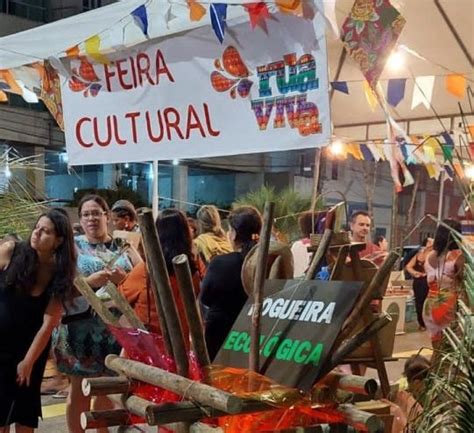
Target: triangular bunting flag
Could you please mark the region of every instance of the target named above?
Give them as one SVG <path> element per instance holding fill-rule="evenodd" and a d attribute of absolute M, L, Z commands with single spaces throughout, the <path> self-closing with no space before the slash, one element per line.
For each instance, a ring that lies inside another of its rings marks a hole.
<path fill-rule="evenodd" d="M 88 56 L 89 56 L 97 62 L 103 64 L 109 64 L 110 62 L 107 57 L 100 53 L 100 45 L 101 41 L 99 35 L 94 35 L 86 40 L 84 43 L 85 50 Z"/>
<path fill-rule="evenodd" d="M 219 41 L 223 43 L 225 32 L 227 12 L 227 4 L 216 3 L 210 5 L 211 23 L 215 33 Z"/>
<path fill-rule="evenodd" d="M 431 105 L 432 96 L 435 79 L 435 76 L 421 76 L 415 78 L 414 91 L 412 100 L 411 109 L 416 108 L 419 104 L 423 104 L 428 110 Z"/>
<path fill-rule="evenodd" d="M 145 5 L 141 5 L 131 12 L 132 17 L 133 17 L 135 22 L 137 25 L 142 31 L 147 38 L 149 37 L 148 32 L 148 15 L 147 10 Z"/>
<path fill-rule="evenodd" d="M 71 58 L 79 56 L 80 52 L 79 47 L 80 46 L 76 45 L 66 50 L 66 52 L 65 52 L 67 57 Z"/>
<path fill-rule="evenodd" d="M 370 151 L 372 153 L 373 157 L 376 161 L 385 160 L 385 156 L 383 151 L 383 147 L 381 144 L 377 144 L 373 142 L 367 142 L 367 147 Z"/>
<path fill-rule="evenodd" d="M 349 93 L 348 85 L 346 81 L 333 81 L 332 83 L 331 81 L 331 86 L 333 89 L 346 94 L 350 94 Z"/>
<path fill-rule="evenodd" d="M 302 10 L 301 0 L 276 0 L 276 3 L 280 11 L 280 12 L 288 14 L 297 15 L 301 15 L 303 11 Z"/>
<path fill-rule="evenodd" d="M 445 173 L 448 178 L 452 181 L 453 179 L 454 172 L 450 165 L 444 165 Z"/>
<path fill-rule="evenodd" d="M 8 102 L 8 98 L 6 93 L 1 90 L 0 91 L 0 103 L 7 102 Z"/>
<path fill-rule="evenodd" d="M 11 93 L 14 93 L 20 95 L 22 94 L 22 90 L 18 84 L 17 83 L 13 75 L 10 71 L 11 70 L 0 70 L 0 80 L 1 90 L 7 91 Z"/>
<path fill-rule="evenodd" d="M 369 148 L 366 144 L 360 144 L 360 149 L 362 153 L 363 157 L 364 160 L 369 161 L 373 161 L 375 160 L 374 157 Z"/>
<path fill-rule="evenodd" d="M 453 156 L 452 156 L 454 149 L 454 142 L 449 133 L 445 131 L 441 134 L 443 138 L 445 143 L 441 145 L 441 146 L 445 159 L 449 161 L 452 161 Z"/>
<path fill-rule="evenodd" d="M 387 96 L 387 101 L 391 106 L 396 107 L 400 102 L 404 98 L 405 92 L 406 79 L 391 79 L 388 81 Z"/>
<path fill-rule="evenodd" d="M 190 10 L 190 20 L 193 21 L 200 21 L 206 13 L 206 9 L 196 0 L 187 0 L 188 6 Z"/>
<path fill-rule="evenodd" d="M 247 11 L 249 15 L 251 27 L 254 28 L 258 25 L 266 32 L 266 25 L 265 20 L 270 18 L 270 14 L 266 4 L 263 2 L 252 3 L 243 5 Z"/>
<path fill-rule="evenodd" d="M 365 79 L 363 83 L 365 95 L 368 103 L 372 111 L 375 111 L 376 106 L 377 108 L 378 101 L 376 96 L 375 93 L 366 80 Z"/>
<path fill-rule="evenodd" d="M 446 77 L 445 83 L 447 91 L 459 99 L 463 99 L 465 95 L 466 91 L 467 82 L 465 76 L 457 74 L 451 74 Z"/>

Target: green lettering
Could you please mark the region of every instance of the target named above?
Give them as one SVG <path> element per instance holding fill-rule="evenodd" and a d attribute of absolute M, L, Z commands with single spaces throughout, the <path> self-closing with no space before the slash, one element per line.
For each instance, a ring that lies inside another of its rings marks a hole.
<path fill-rule="evenodd" d="M 277 351 L 276 355 L 276 359 L 281 360 L 286 360 L 288 355 L 289 350 L 291 349 L 292 343 L 293 343 L 291 339 L 285 338 L 280 344 Z"/>
<path fill-rule="evenodd" d="M 265 345 L 262 352 L 264 356 L 269 357 L 276 345 L 278 344 L 281 332 L 278 332 L 275 336 L 271 337 Z"/>
<path fill-rule="evenodd" d="M 228 336 L 223 347 L 225 349 L 230 350 L 234 350 L 234 348 L 233 348 L 236 338 L 239 336 L 240 332 L 238 331 L 231 331 Z"/>
<path fill-rule="evenodd" d="M 296 349 L 297 349 L 300 342 L 299 340 L 294 340 L 291 348 L 288 352 L 288 354 L 286 358 L 287 361 L 290 361 L 292 358 L 294 354 Z"/>
<path fill-rule="evenodd" d="M 311 363 L 316 366 L 319 364 L 322 353 L 324 347 L 322 343 L 318 343 L 313 349 L 311 353 L 307 358 L 305 362 L 305 364 L 307 364 Z"/>
<path fill-rule="evenodd" d="M 235 340 L 235 342 L 233 347 L 235 351 L 240 351 L 243 349 L 244 343 L 248 335 L 246 332 L 242 332 Z"/>
<path fill-rule="evenodd" d="M 303 363 L 305 360 L 312 347 L 311 343 L 308 341 L 303 341 L 299 346 L 293 358 L 295 362 L 299 363 Z"/>

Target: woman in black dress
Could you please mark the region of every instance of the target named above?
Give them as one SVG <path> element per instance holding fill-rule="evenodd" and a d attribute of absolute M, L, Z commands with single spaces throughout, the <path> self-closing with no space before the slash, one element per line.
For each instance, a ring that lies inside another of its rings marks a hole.
<path fill-rule="evenodd" d="M 52 330 L 60 321 L 63 304 L 71 298 L 76 263 L 72 229 L 70 222 L 63 210 L 51 209 L 40 216 L 28 240 L 20 243 L 8 242 L 0 245 L 0 433 L 8 433 L 10 425 L 14 423 L 16 433 L 31 433 L 38 425 L 38 419 L 41 415 L 40 387 L 48 354 Z"/>
<path fill-rule="evenodd" d="M 207 271 L 201 286 L 201 301 L 208 309 L 205 328 L 205 337 L 210 359 L 213 360 L 245 303 L 248 297 L 243 287 L 241 276 L 241 272 L 244 260 L 248 253 L 257 242 L 262 225 L 262 219 L 260 213 L 255 208 L 248 206 L 243 206 L 235 209 L 228 215 L 228 221 L 230 228 L 228 235 L 234 252 L 214 257 L 209 264 Z"/>

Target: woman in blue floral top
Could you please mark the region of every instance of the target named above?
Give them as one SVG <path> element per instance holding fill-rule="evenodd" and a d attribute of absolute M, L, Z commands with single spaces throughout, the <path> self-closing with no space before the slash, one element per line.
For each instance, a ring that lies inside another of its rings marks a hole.
<path fill-rule="evenodd" d="M 107 354 L 120 352 L 120 347 L 99 317 L 93 315 L 86 299 L 79 295 L 67 310 L 67 314 L 53 336 L 53 343 L 58 369 L 69 377 L 70 385 L 66 409 L 67 424 L 70 433 L 84 432 L 80 425 L 80 413 L 90 410 L 90 398 L 82 396 L 81 383 L 84 377 L 100 376 L 108 373 L 104 361 Z M 120 248 L 120 244 L 108 234 L 109 207 L 102 197 L 95 195 L 87 195 L 80 202 L 78 208 L 80 222 L 85 234 L 76 237 L 75 241 L 78 254 L 78 270 L 99 296 L 104 291 L 103 286 L 110 282 L 117 285 L 124 279 L 135 263 L 125 253 L 116 260 L 114 267 L 110 269 L 107 265 L 114 257 Z M 94 399 L 94 410 L 113 407 L 105 396 Z M 107 432 L 107 429 L 98 429 L 97 432 Z"/>

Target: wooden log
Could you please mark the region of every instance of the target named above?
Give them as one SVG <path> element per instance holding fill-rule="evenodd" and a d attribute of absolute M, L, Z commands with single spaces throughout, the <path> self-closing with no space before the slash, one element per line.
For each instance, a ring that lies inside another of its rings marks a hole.
<path fill-rule="evenodd" d="M 249 371 L 259 372 L 260 337 L 261 319 L 261 314 L 263 302 L 263 289 L 266 273 L 270 240 L 273 220 L 273 216 L 275 204 L 272 202 L 266 202 L 264 210 L 263 221 L 260 237 L 257 249 L 257 257 L 254 286 L 253 291 L 253 303 L 252 318 L 251 337 L 249 359 Z"/>
<path fill-rule="evenodd" d="M 153 220 L 151 209 L 146 209 L 139 212 L 138 218 L 143 237 L 148 266 L 157 291 L 157 302 L 161 307 L 161 311 L 157 311 L 163 315 L 169 337 L 171 348 L 176 364 L 178 374 L 184 376 L 188 376 L 188 358 L 181 324 L 179 318 L 170 283 L 168 273 L 157 230 Z"/>
<path fill-rule="evenodd" d="M 210 361 L 206 344 L 203 331 L 203 326 L 200 314 L 197 305 L 192 277 L 187 255 L 183 254 L 173 258 L 173 264 L 181 295 L 185 309 L 186 315 L 189 325 L 192 344 L 199 366 L 203 368 L 209 365 Z"/>
<path fill-rule="evenodd" d="M 388 314 L 382 314 L 379 318 L 375 320 L 369 325 L 365 327 L 342 344 L 337 350 L 333 352 L 329 360 L 325 364 L 321 370 L 319 377 L 323 376 L 329 372 L 338 365 L 342 363 L 345 358 L 359 346 L 372 337 L 392 320 Z"/>
<path fill-rule="evenodd" d="M 306 281 L 313 280 L 315 277 L 316 272 L 325 256 L 330 245 L 332 235 L 333 231 L 329 229 L 325 229 L 325 230 L 318 247 L 311 260 L 309 268 L 306 273 L 305 278 Z"/>
<path fill-rule="evenodd" d="M 346 321 L 333 346 L 336 348 L 348 337 L 360 321 L 363 311 L 367 309 L 374 295 L 392 269 L 399 256 L 399 255 L 394 252 L 390 252 L 390 253 L 369 284 L 359 297 L 357 302 Z"/>
<path fill-rule="evenodd" d="M 83 430 L 101 428 L 114 426 L 127 425 L 130 423 L 130 415 L 128 411 L 124 409 L 114 409 L 112 410 L 105 410 L 89 411 L 81 413 L 80 418 L 80 423 Z"/>
<path fill-rule="evenodd" d="M 106 291 L 110 296 L 115 305 L 124 316 L 127 320 L 130 325 L 134 328 L 143 330 L 147 330 L 144 324 L 142 323 L 129 303 L 122 293 L 119 292 L 117 288 L 112 282 L 108 282 L 105 287 Z"/>
<path fill-rule="evenodd" d="M 106 395 L 118 393 L 128 393 L 131 384 L 129 378 L 123 377 L 108 377 L 86 378 L 83 379 L 81 384 L 82 388 L 83 395 L 87 397 L 89 396 Z"/>
<path fill-rule="evenodd" d="M 149 366 L 139 362 L 121 358 L 116 355 L 107 355 L 105 363 L 108 368 L 126 376 L 172 391 L 186 398 L 193 399 L 200 404 L 208 405 L 228 413 L 233 414 L 237 413 L 243 408 L 243 399 L 224 391 L 218 389 L 163 370 L 156 367 Z"/>
<path fill-rule="evenodd" d="M 343 404 L 338 406 L 338 411 L 342 412 L 347 418 L 351 423 L 357 424 L 361 424 L 365 425 L 369 433 L 383 433 L 385 428 L 383 422 L 377 415 L 366 412 L 363 411 L 350 404 Z"/>
<path fill-rule="evenodd" d="M 79 276 L 74 279 L 74 284 L 81 294 L 87 300 L 89 304 L 99 316 L 105 324 L 113 325 L 114 326 L 118 326 L 118 318 L 114 316 L 102 301 L 98 298 L 93 290 L 89 285 L 83 276 Z"/>
<path fill-rule="evenodd" d="M 208 405 L 198 405 L 189 401 L 183 401 L 179 402 L 165 403 L 155 405 L 149 405 L 147 408 L 147 423 L 150 425 L 162 425 L 172 423 L 179 421 L 195 422 L 205 418 L 212 418 L 224 416 L 229 416 L 227 412 L 216 409 Z M 243 400 L 243 404 L 239 414 L 275 410 L 276 408 L 264 402 L 253 400 Z"/>

